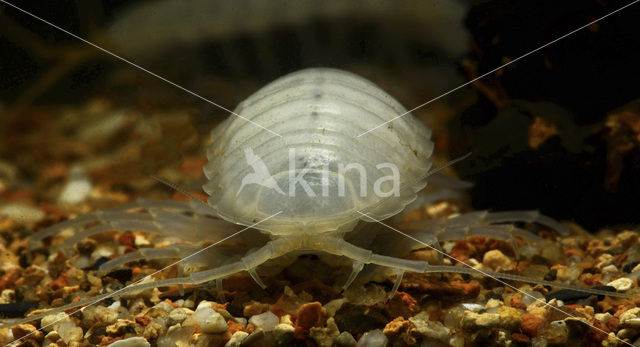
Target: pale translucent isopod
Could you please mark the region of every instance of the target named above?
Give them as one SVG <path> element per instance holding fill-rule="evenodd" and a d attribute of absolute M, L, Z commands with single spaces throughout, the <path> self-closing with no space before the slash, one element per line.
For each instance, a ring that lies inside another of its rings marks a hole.
<path fill-rule="evenodd" d="M 241 224 L 250 225 L 279 211 L 284 212 L 256 227 L 274 234 L 287 234 L 299 231 L 317 233 L 350 229 L 363 212 L 375 219 L 384 219 L 401 211 L 426 184 L 426 175 L 431 166 L 433 144 L 430 140 L 431 132 L 425 125 L 409 114 L 362 136 L 357 136 L 407 111 L 395 99 L 374 84 L 352 73 L 333 69 L 315 68 L 292 73 L 265 86 L 240 104 L 235 112 L 243 117 L 231 117 L 212 131 L 212 143 L 207 152 L 208 162 L 203 169 L 209 181 L 203 188 L 210 196 L 208 202 L 222 218 Z M 266 166 L 278 187 L 257 184 L 243 185 L 243 179 L 254 172 L 254 168 L 247 164 L 251 153 Z M 272 131 L 267 131 L 248 121 L 248 119 Z M 394 173 L 398 182 L 393 182 Z"/>

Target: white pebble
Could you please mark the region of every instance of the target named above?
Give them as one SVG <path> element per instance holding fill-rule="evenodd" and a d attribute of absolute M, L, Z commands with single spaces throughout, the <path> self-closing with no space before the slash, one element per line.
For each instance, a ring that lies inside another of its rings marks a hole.
<path fill-rule="evenodd" d="M 58 333 L 63 341 L 67 344 L 69 344 L 72 342 L 80 341 L 83 337 L 83 330 L 70 321 L 66 321 L 59 324 L 57 328 Z"/>
<path fill-rule="evenodd" d="M 141 337 L 132 337 L 126 339 L 120 340 L 107 345 L 107 347 L 148 347 L 152 346 L 150 344 L 145 338 Z"/>
<path fill-rule="evenodd" d="M 608 283 L 607 286 L 611 286 L 615 288 L 619 292 L 623 292 L 629 290 L 633 285 L 633 280 L 630 279 L 625 277 L 622 277 Z"/>
<path fill-rule="evenodd" d="M 45 217 L 45 213 L 38 208 L 23 204 L 19 203 L 12 203 L 0 207 L 0 216 L 10 218 L 21 224 L 37 223 Z"/>
<path fill-rule="evenodd" d="M 48 315 L 42 318 L 41 323 L 42 330 L 48 333 L 54 330 L 57 330 L 60 324 L 66 322 L 70 322 L 69 316 L 63 312 L 56 314 Z"/>
<path fill-rule="evenodd" d="M 79 167 L 73 167 L 70 171 L 70 176 L 69 180 L 63 188 L 58 198 L 58 202 L 62 204 L 71 205 L 82 203 L 89 197 L 92 188 L 92 184 L 85 172 Z"/>
<path fill-rule="evenodd" d="M 250 323 L 260 328 L 261 328 L 265 331 L 273 331 L 278 324 L 279 324 L 279 320 L 277 316 L 268 310 L 267 312 L 257 315 L 252 316 L 249 320 L 249 324 Z"/>
<path fill-rule="evenodd" d="M 198 311 L 202 309 L 211 308 L 213 303 L 209 301 L 203 300 L 198 305 L 196 309 L 196 311 Z"/>
<path fill-rule="evenodd" d="M 202 331 L 205 333 L 215 334 L 222 333 L 228 330 L 228 326 L 224 318 L 218 312 L 212 311 L 211 315 L 208 316 L 203 319 L 200 324 Z"/>
<path fill-rule="evenodd" d="M 485 308 L 484 305 L 482 305 L 474 303 L 463 303 L 462 305 L 465 309 L 473 312 L 477 312 Z"/>
<path fill-rule="evenodd" d="M 244 339 L 249 335 L 248 333 L 241 331 L 236 331 L 231 337 L 229 341 L 225 344 L 225 347 L 239 347 Z"/>
<path fill-rule="evenodd" d="M 377 329 L 378 330 L 374 330 L 364 333 L 360 339 L 357 344 L 358 347 L 384 347 L 388 345 L 388 339 L 381 330 Z"/>

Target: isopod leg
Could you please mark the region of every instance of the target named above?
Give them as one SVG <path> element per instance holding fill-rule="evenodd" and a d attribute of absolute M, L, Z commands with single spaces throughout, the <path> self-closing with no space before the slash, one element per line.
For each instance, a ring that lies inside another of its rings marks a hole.
<path fill-rule="evenodd" d="M 119 210 L 98 211 L 61 223 L 35 233 L 30 239 L 31 248 L 38 247 L 43 239 L 68 228 L 81 229 L 91 226 L 86 229 L 79 231 L 64 241 L 63 250 L 67 253 L 73 249 L 73 245 L 85 238 L 109 231 L 140 231 L 175 236 L 185 241 L 198 241 L 219 239 L 238 229 L 239 227 L 222 220 L 195 214 L 190 216 L 180 213 L 157 209 L 140 212 L 130 212 Z"/>
<path fill-rule="evenodd" d="M 162 248 L 143 248 L 137 251 L 131 252 L 121 255 L 106 262 L 100 266 L 98 274 L 101 276 L 112 271 L 117 268 L 127 263 L 135 261 L 144 260 L 171 259 L 182 259 L 193 254 L 202 248 L 197 246 L 177 245 L 172 245 Z"/>
<path fill-rule="evenodd" d="M 373 253 L 372 251 L 358 247 L 340 239 L 333 240 L 335 241 L 326 242 L 324 251 L 334 254 L 344 256 L 353 260 L 361 262 L 365 264 L 373 264 L 392 268 L 398 271 L 408 271 L 420 273 L 455 273 L 486 276 L 496 279 L 517 281 L 520 282 L 538 284 L 599 295 L 605 295 L 629 299 L 635 297 L 634 295 L 612 292 L 590 288 L 586 288 L 568 284 L 543 280 L 510 274 L 490 271 L 480 270 L 468 267 L 438 265 L 434 266 L 424 261 L 411 260 L 386 256 Z"/>
<path fill-rule="evenodd" d="M 143 209 L 147 210 L 158 209 L 175 210 L 180 211 L 197 213 L 214 216 L 216 216 L 212 209 L 206 208 L 199 203 L 194 201 L 183 202 L 170 200 L 160 200 L 139 198 L 133 202 L 121 205 L 112 210 L 123 211 L 134 209 Z"/>
<path fill-rule="evenodd" d="M 476 211 L 462 214 L 454 217 L 418 221 L 414 222 L 404 223 L 405 227 L 409 229 L 422 228 L 430 228 L 452 226 L 465 226 L 482 224 L 486 226 L 487 224 L 492 225 L 502 223 L 515 223 L 519 222 L 532 223 L 537 223 L 551 228 L 563 236 L 567 236 L 569 232 L 567 228 L 559 222 L 547 216 L 541 214 L 537 211 L 508 211 L 500 212 Z M 533 241 L 539 241 L 534 238 Z"/>

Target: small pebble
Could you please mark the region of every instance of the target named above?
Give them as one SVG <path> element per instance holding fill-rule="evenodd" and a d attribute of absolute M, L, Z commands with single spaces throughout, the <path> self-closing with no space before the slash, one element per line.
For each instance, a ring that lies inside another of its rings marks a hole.
<path fill-rule="evenodd" d="M 249 323 L 254 325 L 262 329 L 267 332 L 269 331 L 273 331 L 278 324 L 279 324 L 279 320 L 277 316 L 268 310 L 267 312 L 257 315 L 252 316 L 249 320 Z"/>
<path fill-rule="evenodd" d="M 116 341 L 106 346 L 109 347 L 150 347 L 151 345 L 145 338 L 141 337 L 133 337 L 125 339 Z"/>
<path fill-rule="evenodd" d="M 344 331 L 339 334 L 339 335 L 336 340 L 336 345 L 340 347 L 352 347 L 357 346 L 357 342 L 353 336 L 348 332 Z"/>
<path fill-rule="evenodd" d="M 309 335 L 315 342 L 317 347 L 332 347 L 335 343 L 340 334 L 339 330 L 333 318 L 329 318 L 325 327 L 311 327 Z"/>
<path fill-rule="evenodd" d="M 508 269 L 512 262 L 508 257 L 499 250 L 495 249 L 496 250 L 491 250 L 485 253 L 483 257 L 483 265 L 487 266 L 493 269 L 497 269 L 499 268 L 504 269 Z"/>
<path fill-rule="evenodd" d="M 222 333 L 228 330 L 228 326 L 223 316 L 217 312 L 211 310 L 211 314 L 204 318 L 202 320 L 200 324 L 201 328 L 204 333 L 217 334 Z"/>
<path fill-rule="evenodd" d="M 137 323 L 135 321 L 127 319 L 118 319 L 115 323 L 106 327 L 106 332 L 110 335 L 115 336 L 119 336 L 124 334 L 128 332 L 135 332 L 136 330 L 135 328 Z"/>
<path fill-rule="evenodd" d="M 537 300 L 542 300 L 546 297 L 543 294 L 537 291 L 529 290 L 530 291 L 525 291 L 525 295 L 523 295 L 522 300 L 525 305 L 528 306 L 535 302 L 537 302 Z M 550 299 L 548 300 L 550 300 L 554 297 L 550 297 Z"/>
<path fill-rule="evenodd" d="M 225 347 L 239 347 L 249 334 L 243 331 L 236 331 L 225 345 Z"/>
<path fill-rule="evenodd" d="M 20 324 L 11 328 L 11 332 L 14 339 L 19 339 L 28 336 L 31 338 L 41 341 L 44 337 L 44 334 L 36 329 L 36 327 L 30 324 Z"/>
<path fill-rule="evenodd" d="M 623 292 L 628 290 L 632 288 L 634 281 L 630 279 L 625 277 L 622 277 L 608 283 L 607 286 L 609 286 L 613 287 L 619 292 Z"/>
<path fill-rule="evenodd" d="M 23 204 L 19 203 L 13 203 L 0 206 L 0 217 L 7 217 L 12 219 L 20 224 L 34 224 L 40 221 L 45 217 L 45 213 L 38 208 Z"/>
<path fill-rule="evenodd" d="M 620 322 L 620 326 L 624 328 L 640 328 L 640 307 L 636 307 L 629 310 L 621 314 L 619 318 Z"/>
<path fill-rule="evenodd" d="M 479 311 L 484 309 L 485 308 L 484 305 L 482 305 L 474 303 L 462 303 L 461 305 L 467 310 L 474 312 L 479 312 Z"/>
<path fill-rule="evenodd" d="M 327 314 L 327 316 L 331 317 L 335 316 L 335 314 L 346 301 L 346 299 L 342 298 L 338 299 L 335 299 L 330 301 L 323 306 Z"/>
<path fill-rule="evenodd" d="M 566 344 L 569 338 L 569 330 L 567 325 L 565 321 L 558 320 L 560 321 L 554 321 L 549 324 L 548 328 L 546 328 L 543 334 L 543 337 L 553 344 Z"/>
<path fill-rule="evenodd" d="M 69 316 L 63 312 L 53 315 L 48 315 L 42 318 L 40 325 L 43 331 L 47 332 L 47 333 L 53 330 L 58 330 L 58 326 L 62 323 L 66 322 L 70 322 Z"/>
<path fill-rule="evenodd" d="M 274 329 L 276 345 L 279 346 L 287 346 L 293 344 L 294 338 L 295 328 L 288 324 L 278 324 Z"/>
<path fill-rule="evenodd" d="M 43 346 L 48 346 L 51 344 L 60 340 L 60 337 L 57 331 L 51 331 L 46 335 L 44 339 Z"/>
<path fill-rule="evenodd" d="M 506 306 L 502 306 L 498 309 L 497 314 L 499 315 L 500 323 L 499 325 L 504 328 L 510 330 L 515 328 L 520 325 L 521 312 L 517 309 L 512 307 Z"/>
<path fill-rule="evenodd" d="M 184 308 L 177 308 L 172 310 L 169 314 L 168 319 L 169 317 L 169 325 L 173 325 L 178 323 L 182 323 L 187 317 L 187 314 Z"/>
<path fill-rule="evenodd" d="M 357 344 L 358 347 L 386 347 L 388 344 L 388 339 L 381 330 L 377 329 L 378 330 L 374 330 L 364 333 L 360 339 Z"/>
<path fill-rule="evenodd" d="M 157 308 L 162 310 L 168 313 L 174 310 L 174 306 L 169 303 L 165 301 L 162 301 L 160 302 L 153 307 L 156 308 Z"/>
<path fill-rule="evenodd" d="M 73 342 L 77 342 L 82 340 L 83 336 L 83 330 L 70 321 L 65 321 L 57 325 L 57 331 L 61 338 L 66 344 L 70 344 Z"/>
<path fill-rule="evenodd" d="M 82 311 L 83 322 L 83 326 L 91 326 L 97 323 L 103 325 L 109 325 L 115 323 L 118 317 L 118 313 L 106 307 L 102 306 L 96 306 L 94 305 L 85 307 Z"/>
<path fill-rule="evenodd" d="M 92 184 L 85 172 L 81 167 L 76 166 L 71 168 L 69 178 L 69 180 L 63 188 L 58 198 L 58 202 L 65 205 L 76 205 L 85 201 L 91 195 Z"/>
<path fill-rule="evenodd" d="M 408 318 L 415 328 L 422 336 L 441 341 L 446 343 L 449 339 L 449 337 L 451 330 L 438 321 L 431 321 L 429 318 L 429 313 L 423 311 L 414 317 Z"/>
<path fill-rule="evenodd" d="M 484 313 L 480 314 L 469 311 L 465 311 L 462 321 L 462 326 L 464 329 L 471 330 L 497 327 L 500 323 L 500 315 L 495 313 Z"/>

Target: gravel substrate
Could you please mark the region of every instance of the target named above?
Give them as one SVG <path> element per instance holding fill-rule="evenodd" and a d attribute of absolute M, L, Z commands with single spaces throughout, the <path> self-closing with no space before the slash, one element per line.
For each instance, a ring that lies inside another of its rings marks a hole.
<path fill-rule="evenodd" d="M 0 328 L 0 343 L 24 346 L 312 346 L 329 346 L 606 345 L 640 344 L 640 297 L 637 280 L 640 273 L 640 245 L 637 229 L 601 230 L 592 234 L 573 224 L 565 223 L 572 235 L 560 238 L 544 228 L 530 229 L 550 243 L 542 248 L 517 240 L 523 256 L 516 261 L 513 248 L 506 242 L 476 236 L 442 244 L 448 253 L 481 269 L 516 273 L 527 276 L 638 295 L 634 300 L 590 295 L 574 291 L 512 282 L 519 292 L 482 276 L 405 274 L 398 292 L 392 299 L 387 298 L 395 276 L 380 275 L 361 280 L 342 292 L 343 274 L 351 268 L 333 257 L 301 255 L 284 265 L 274 263 L 264 280 L 268 287 L 263 291 L 244 273 L 224 280 L 224 301 L 213 285 L 197 287 L 166 287 L 104 300 L 70 316 L 63 313 L 48 316 L 39 321 Z M 132 201 L 137 197 L 185 199 L 178 194 L 168 197 L 166 188 L 132 168 L 141 160 L 163 152 L 163 136 L 139 138 L 148 131 L 190 126 L 189 114 L 177 112 L 142 122 L 133 111 L 117 110 L 100 100 L 78 109 L 54 110 L 80 119 L 83 114 L 95 114 L 94 122 L 74 123 L 69 132 L 68 118 L 33 119 L 35 125 L 51 130 L 4 139 L 25 157 L 41 161 L 0 161 L 0 314 L 8 318 L 22 317 L 86 297 L 117 290 L 161 268 L 163 264 L 149 261 L 134 262 L 103 276 L 97 273 L 98 266 L 114 256 L 144 248 L 164 246 L 156 238 L 137 231 L 99 235 L 77 243 L 74 250 L 54 250 L 70 234 L 63 232 L 46 240 L 43 247 L 29 247 L 28 235 L 65 219 Z M 182 141 L 181 165 L 169 164 L 157 169 L 161 176 L 180 183 L 198 179 L 204 159 L 201 150 L 207 140 L 205 136 Z M 443 201 L 408 218 L 434 218 L 469 209 L 460 201 Z M 434 260 L 433 251 L 419 248 L 409 255 L 410 259 Z M 153 276 L 158 279 L 176 276 L 175 268 Z M 102 119 L 101 127 L 95 128 L 95 119 Z M 47 147 L 45 143 L 60 143 L 55 147 Z"/>

